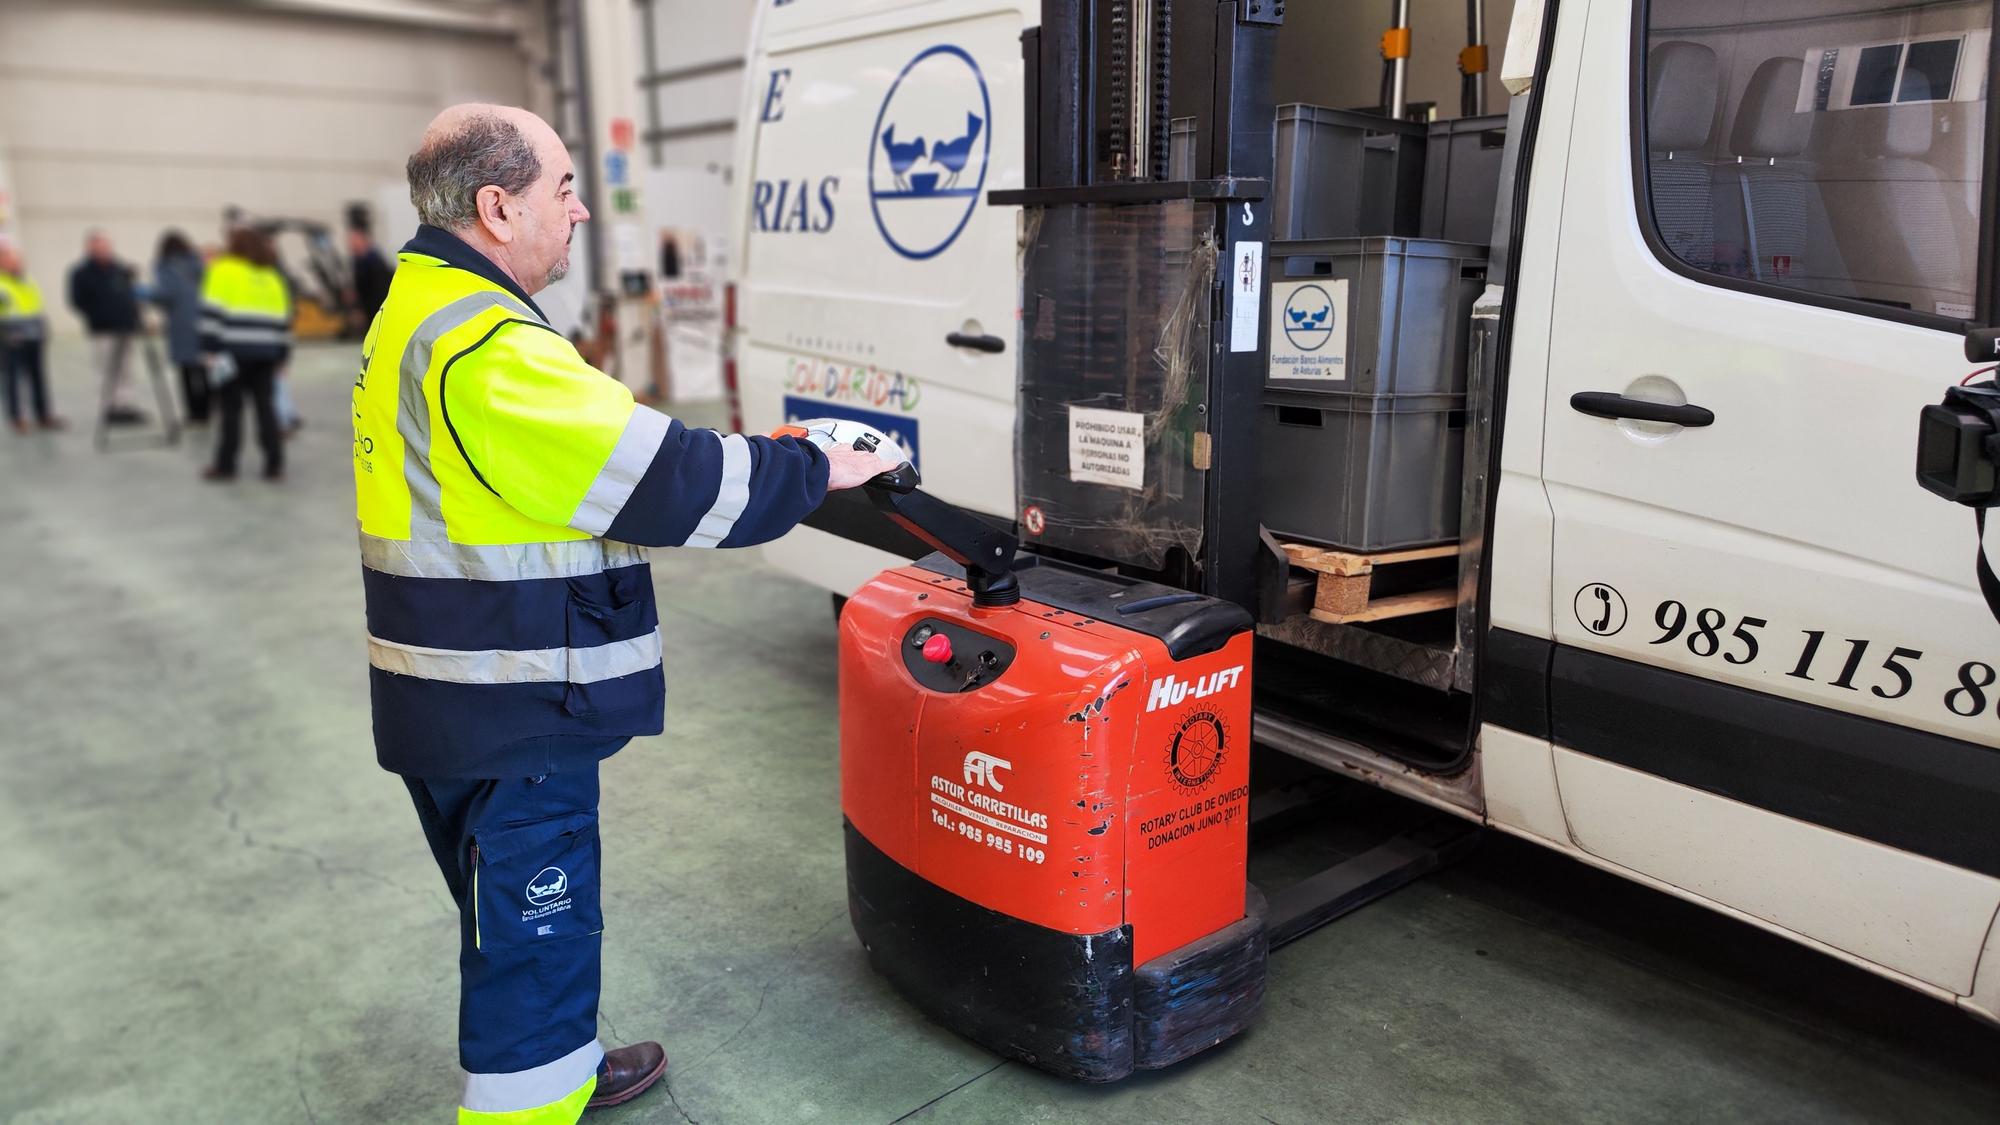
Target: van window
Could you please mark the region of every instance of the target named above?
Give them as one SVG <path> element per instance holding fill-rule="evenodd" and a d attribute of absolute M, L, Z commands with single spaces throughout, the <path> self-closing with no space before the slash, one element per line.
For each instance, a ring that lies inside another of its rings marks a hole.
<path fill-rule="evenodd" d="M 1656 247 L 1671 263 L 1756 289 L 1813 299 L 1839 299 L 1931 318 L 1967 319 L 1973 316 L 1991 2 L 1857 3 L 1853 0 L 1654 0 L 1647 8 L 1637 137 L 1644 217 Z"/>

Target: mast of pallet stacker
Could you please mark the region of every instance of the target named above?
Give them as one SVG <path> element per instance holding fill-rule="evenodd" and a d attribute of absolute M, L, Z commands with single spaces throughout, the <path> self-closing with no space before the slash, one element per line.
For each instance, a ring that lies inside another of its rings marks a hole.
<path fill-rule="evenodd" d="M 1459 65 L 1462 75 L 1462 114 L 1468 116 L 1483 116 L 1486 111 L 1486 91 L 1484 75 L 1488 68 L 1488 51 L 1486 42 L 1484 0 L 1467 0 L 1467 25 L 1468 45 L 1460 52 Z"/>
<path fill-rule="evenodd" d="M 1407 111 L 1408 65 L 1411 47 L 1410 10 L 1409 0 L 1395 0 L 1393 7 L 1393 26 L 1384 33 L 1382 41 L 1382 54 L 1390 69 L 1390 93 L 1388 105 L 1388 117 L 1401 120 Z"/>

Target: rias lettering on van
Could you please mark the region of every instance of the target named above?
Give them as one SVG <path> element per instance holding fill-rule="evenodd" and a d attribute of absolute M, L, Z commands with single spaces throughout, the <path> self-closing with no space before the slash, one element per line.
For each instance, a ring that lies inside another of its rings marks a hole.
<path fill-rule="evenodd" d="M 1192 680 L 1185 680 L 1170 674 L 1154 681 L 1149 689 L 1147 712 L 1153 712 L 1162 708 L 1181 704 L 1191 699 L 1199 700 L 1237 686 L 1244 671 L 1243 664 L 1234 667 L 1209 673 Z"/>
<path fill-rule="evenodd" d="M 777 68 L 771 72 L 764 99 L 761 122 L 767 124 L 782 121 L 783 113 L 782 101 L 784 90 L 789 81 L 791 73 L 790 68 Z M 779 0 L 780 6 L 788 0 Z"/>
<path fill-rule="evenodd" d="M 755 181 L 752 196 L 754 230 L 760 233 L 801 233 L 824 234 L 832 229 L 836 216 L 835 200 L 841 182 L 836 175 L 817 178 L 806 177 Z M 788 68 L 776 68 L 769 73 L 762 97 L 760 123 L 765 125 L 782 122 L 785 112 L 784 97 L 793 72 Z"/>
<path fill-rule="evenodd" d="M 762 233 L 801 233 L 824 234 L 831 230 L 836 220 L 836 200 L 841 180 L 836 176 L 825 176 L 815 182 L 809 178 L 756 181 L 753 189 L 752 206 L 755 231 Z"/>

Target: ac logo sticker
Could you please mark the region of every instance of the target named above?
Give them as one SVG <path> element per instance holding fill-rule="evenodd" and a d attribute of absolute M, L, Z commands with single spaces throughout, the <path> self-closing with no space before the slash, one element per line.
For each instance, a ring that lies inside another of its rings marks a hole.
<path fill-rule="evenodd" d="M 997 793 L 1004 792 L 1004 786 L 999 776 L 1000 771 L 1010 771 L 1014 768 L 1011 762 L 982 752 L 975 751 L 967 754 L 963 764 L 963 777 L 966 784 L 984 786 Z"/>
<path fill-rule="evenodd" d="M 1149 690 L 1147 709 L 1149 713 L 1165 707 L 1176 706 L 1192 699 L 1202 699 L 1237 686 L 1244 671 L 1244 666 L 1240 665 L 1227 669 L 1210 673 L 1192 681 L 1183 680 L 1171 674 L 1154 681 Z"/>

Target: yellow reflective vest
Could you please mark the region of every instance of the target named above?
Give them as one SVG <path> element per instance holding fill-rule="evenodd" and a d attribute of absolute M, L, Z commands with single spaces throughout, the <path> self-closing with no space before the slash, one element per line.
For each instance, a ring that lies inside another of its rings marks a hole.
<path fill-rule="evenodd" d="M 371 691 L 378 758 L 385 768 L 416 777 L 523 777 L 606 756 L 632 736 L 662 730 L 664 686 L 657 609 L 643 546 L 740 547 L 780 536 L 817 506 L 825 492 L 827 461 L 810 443 L 694 430 L 634 400 L 627 388 L 595 369 L 494 266 L 451 234 L 425 226 L 401 254 L 387 300 L 365 337 L 363 367 L 353 389 L 353 462 L 368 618 Z"/>
<path fill-rule="evenodd" d="M 24 343 L 43 339 L 46 330 L 43 298 L 37 285 L 27 276 L 0 273 L 0 343 Z"/>
<path fill-rule="evenodd" d="M 278 363 L 287 358 L 291 341 L 292 302 L 288 285 L 276 268 L 255 265 L 246 259 L 224 254 L 209 265 L 203 279 L 200 318 L 201 346 L 206 353 L 227 352 L 239 362 Z"/>

